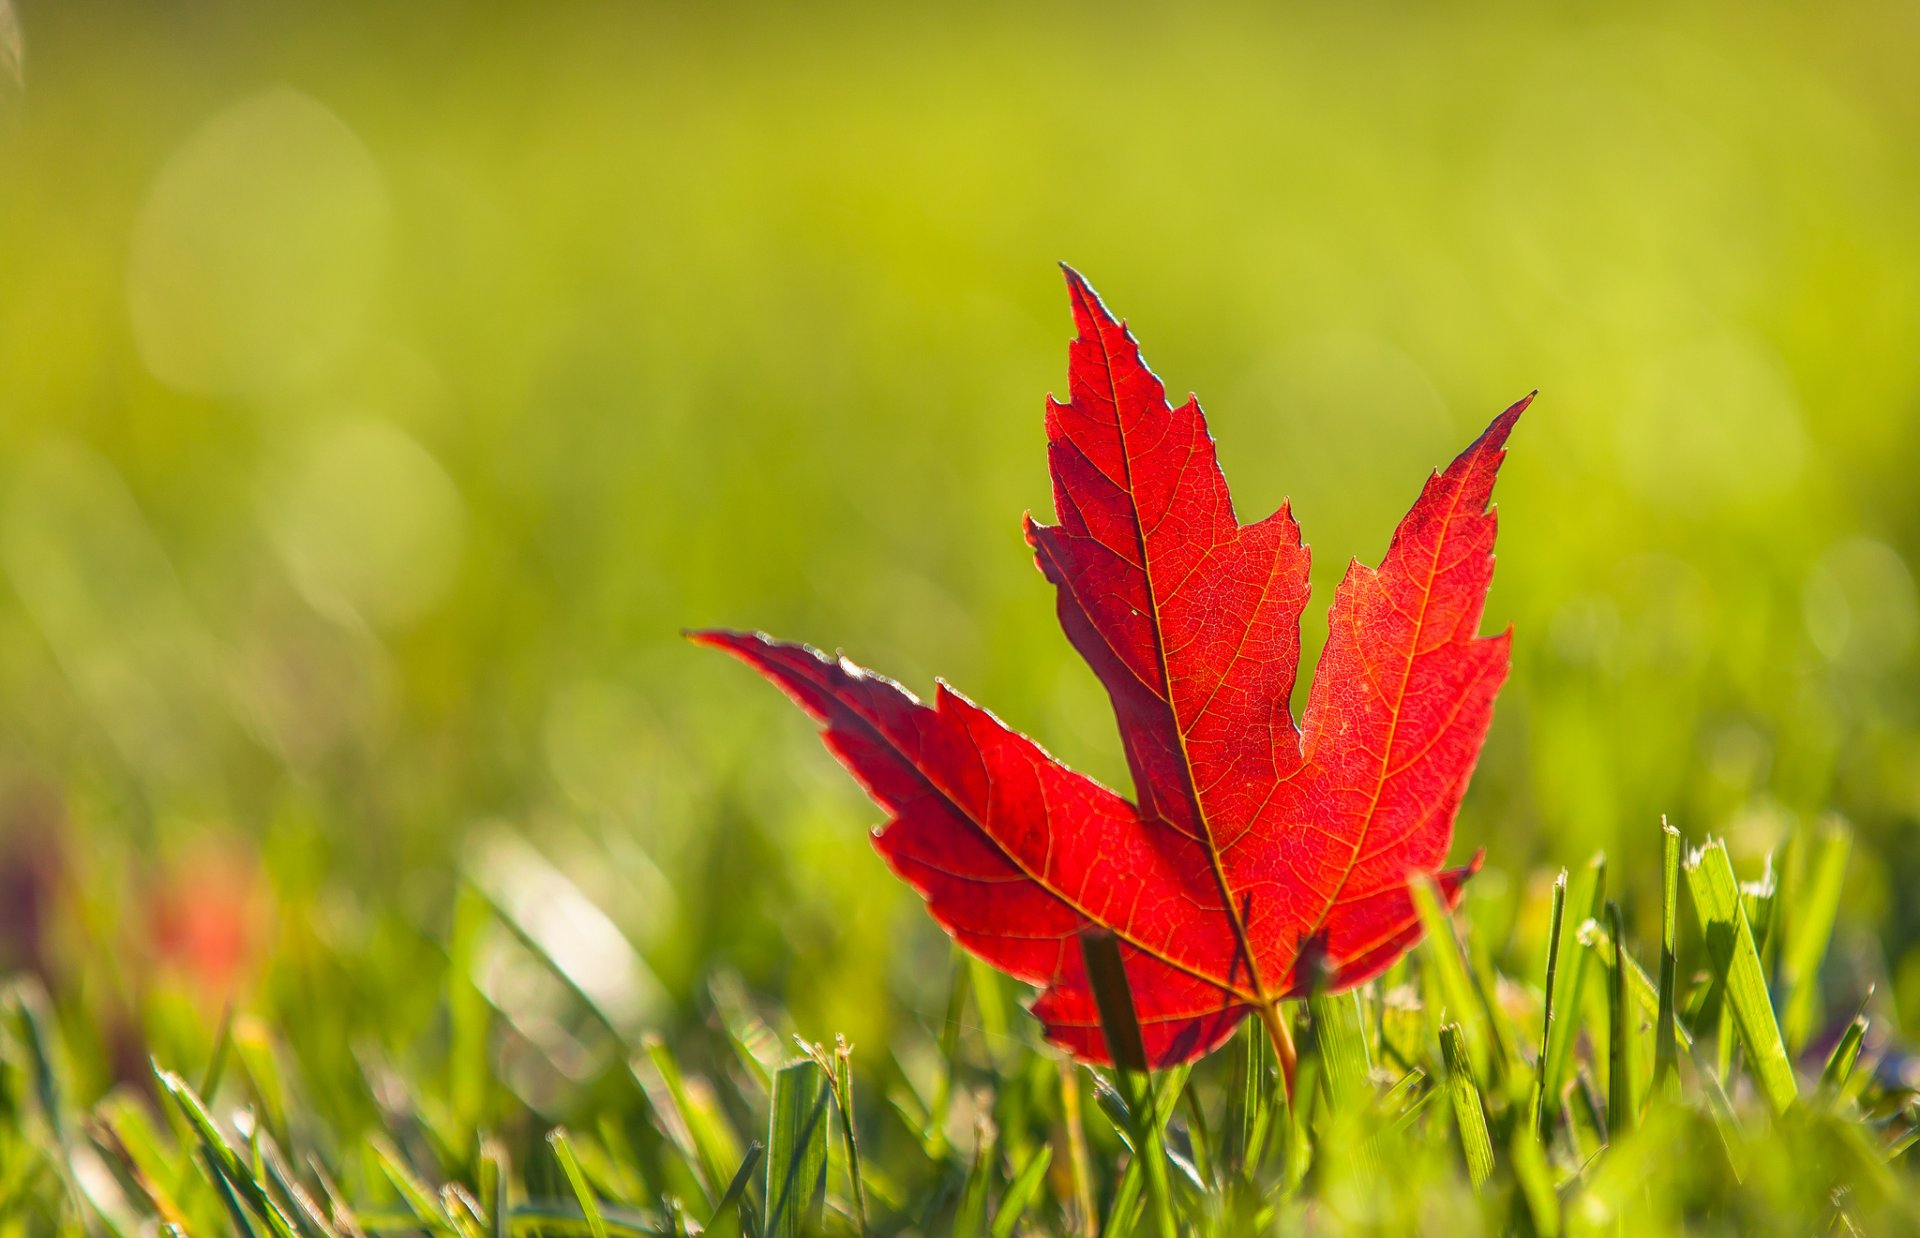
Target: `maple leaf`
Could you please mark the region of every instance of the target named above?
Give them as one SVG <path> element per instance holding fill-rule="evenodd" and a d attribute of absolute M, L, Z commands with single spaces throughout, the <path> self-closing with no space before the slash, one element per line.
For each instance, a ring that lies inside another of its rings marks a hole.
<path fill-rule="evenodd" d="M 1116 937 L 1151 1065 L 1188 1061 L 1222 1044 L 1250 1011 L 1259 1013 L 1289 1059 L 1280 1002 L 1357 985 L 1385 970 L 1421 933 L 1408 882 L 1429 874 L 1452 906 L 1480 859 L 1442 873 L 1456 815 L 1507 671 L 1509 635 L 1476 635 L 1492 571 L 1495 518 L 1488 505 L 1507 435 L 1532 396 L 1509 407 L 1451 465 L 1430 477 L 1376 569 L 1352 562 L 1331 605 L 1329 634 L 1298 727 L 1290 714 L 1310 559 L 1289 508 L 1241 526 L 1197 400 L 1172 408 L 1131 335 L 1076 272 L 1066 270 L 1075 321 L 1067 401 L 1049 399 L 1045 425 L 1058 525 L 1025 524 L 1038 566 L 1057 591 L 1060 623 L 1110 693 L 1135 788 L 1134 803 L 1065 766 L 941 681 L 929 706 L 892 681 L 808 646 L 722 629 L 690 634 L 751 664 L 825 726 L 824 742 L 891 817 L 872 834 L 875 847 L 963 948 L 1042 991 L 1032 1007 L 1049 1040 L 1085 1061 L 1110 1060 L 1077 938 L 1097 927 Z"/>

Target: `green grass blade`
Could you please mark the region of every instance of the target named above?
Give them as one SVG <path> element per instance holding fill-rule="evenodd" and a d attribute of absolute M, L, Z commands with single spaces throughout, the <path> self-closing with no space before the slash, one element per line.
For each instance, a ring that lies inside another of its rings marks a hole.
<path fill-rule="evenodd" d="M 852 1049 L 843 1036 L 837 1036 L 833 1062 L 833 1094 L 840 1119 L 843 1147 L 859 1231 L 864 1234 L 867 1227 L 867 1197 L 856 1132 L 851 1059 Z"/>
<path fill-rule="evenodd" d="M 1560 983 L 1551 998 L 1555 1015 L 1545 1049 L 1546 1061 L 1542 1071 L 1542 1106 L 1549 1111 L 1559 1104 L 1568 1075 L 1568 1067 L 1581 1025 L 1585 979 L 1589 964 L 1587 950 L 1570 950 L 1582 922 L 1597 919 L 1603 914 L 1606 885 L 1606 862 L 1604 854 L 1595 854 L 1568 891 L 1567 903 L 1573 911 L 1565 917 L 1559 947 L 1562 960 Z"/>
<path fill-rule="evenodd" d="M 978 1235 L 983 1232 L 990 1185 L 997 1159 L 995 1132 L 991 1122 L 983 1115 L 976 1121 L 974 1154 L 952 1222 L 951 1231 L 955 1238 Z"/>
<path fill-rule="evenodd" d="M 408 1166 L 395 1147 L 383 1137 L 377 1137 L 369 1143 L 369 1148 L 380 1170 L 399 1194 L 415 1221 L 437 1232 L 458 1232 L 452 1218 L 446 1214 L 433 1194 Z"/>
<path fill-rule="evenodd" d="M 771 1102 L 766 1181 L 766 1234 L 796 1238 L 817 1226 L 823 1203 L 827 1158 L 829 1083 L 826 1071 L 809 1057 L 782 1067 L 775 1075 Z"/>
<path fill-rule="evenodd" d="M 742 1203 L 753 1178 L 753 1174 L 764 1152 L 764 1145 L 756 1140 L 750 1144 L 739 1168 L 725 1190 L 704 1228 L 711 1232 L 731 1209 Z"/>
<path fill-rule="evenodd" d="M 1866 1017 L 1862 1015 L 1856 1017 L 1849 1025 L 1827 1059 L 1818 1086 L 1818 1091 L 1822 1098 L 1830 1103 L 1840 1099 L 1855 1069 L 1864 1037 L 1869 1025 Z"/>
<path fill-rule="evenodd" d="M 1117 940 L 1109 931 L 1085 931 L 1079 936 L 1087 974 L 1094 993 L 1109 1051 L 1133 1120 L 1136 1160 L 1143 1163 L 1145 1191 L 1158 1233 L 1167 1238 L 1176 1233 L 1161 1130 L 1162 1120 Z"/>
<path fill-rule="evenodd" d="M 1851 847 L 1851 830 L 1838 816 L 1824 819 L 1813 842 L 1804 881 L 1796 880 L 1790 904 L 1781 909 L 1787 913 L 1781 957 L 1780 979 L 1782 987 L 1783 1033 L 1789 1052 L 1797 1053 L 1806 1043 L 1821 1015 L 1817 972 L 1826 953 L 1840 905 L 1845 874 Z"/>
<path fill-rule="evenodd" d="M 1524 1204 L 1532 1233 L 1541 1238 L 1558 1238 L 1562 1220 L 1560 1203 L 1544 1147 L 1533 1131 L 1518 1128 L 1510 1144 L 1510 1161 L 1519 1192 L 1519 1199 Z M 1524 1232 L 1521 1227 L 1515 1226 L 1516 1231 Z"/>
<path fill-rule="evenodd" d="M 703 1079 L 686 1077 L 672 1051 L 659 1037 L 647 1036 L 641 1041 L 646 1057 L 667 1091 L 693 1145 L 709 1203 L 717 1199 L 742 1154 L 740 1140 Z"/>
<path fill-rule="evenodd" d="M 1482 1189 L 1491 1177 L 1494 1167 L 1491 1139 L 1480 1094 L 1458 1024 L 1447 1024 L 1441 1028 L 1441 1044 L 1448 1075 L 1448 1088 L 1471 1182 L 1476 1191 Z"/>
<path fill-rule="evenodd" d="M 1044 1143 L 1039 1145 L 1008 1188 L 996 1210 L 989 1228 L 990 1238 L 1011 1238 L 1018 1223 L 1039 1193 L 1052 1159 L 1052 1146 Z"/>
<path fill-rule="evenodd" d="M 1326 1078 L 1337 1107 L 1357 1106 L 1371 1090 L 1370 1078 L 1372 1067 L 1357 990 L 1350 990 L 1336 996 L 1313 995 L 1308 1000 L 1318 1047 L 1326 1065 Z"/>
<path fill-rule="evenodd" d="M 507 1238 L 510 1233 L 511 1193 L 511 1163 L 506 1146 L 496 1139 L 490 1137 L 482 1140 L 480 1148 L 477 1181 L 483 1205 L 487 1211 L 491 1238 Z"/>
<path fill-rule="evenodd" d="M 1462 1037 L 1477 1078 L 1487 1077 L 1494 1061 L 1488 1028 L 1450 916 L 1431 877 L 1420 875 L 1409 884 L 1413 899 L 1422 923 L 1426 956 L 1434 965 L 1445 1006 L 1444 1016 L 1452 1020 Z"/>
<path fill-rule="evenodd" d="M 1617 948 L 1625 940 L 1623 915 L 1617 903 L 1610 900 L 1606 908 L 1610 930 L 1616 946 L 1616 964 L 1611 971 L 1609 991 L 1610 1032 L 1609 1036 L 1608 1117 L 1609 1129 L 1616 1140 L 1630 1133 L 1637 1124 L 1638 1105 L 1635 1093 L 1635 1047 L 1637 1040 L 1632 997 L 1623 952 Z"/>
<path fill-rule="evenodd" d="M 1742 904 L 1741 892 L 1723 841 L 1713 840 L 1690 855 L 1684 867 L 1710 956 L 1725 985 L 1725 1000 L 1731 1005 L 1751 1068 L 1774 1111 L 1783 1113 L 1797 1097 L 1797 1086 L 1788 1054 L 1771 1006 L 1764 971 Z"/>
<path fill-rule="evenodd" d="M 1662 938 L 1655 1031 L 1655 1057 L 1654 1080 L 1656 1089 L 1664 1089 L 1671 1096 L 1678 1096 L 1678 1044 L 1676 998 L 1677 970 L 1677 902 L 1681 847 L 1679 832 L 1662 818 Z"/>
<path fill-rule="evenodd" d="M 1229 1113 L 1228 1129 L 1237 1135 L 1231 1154 L 1232 1165 L 1244 1181 L 1252 1181 L 1262 1161 L 1271 1128 L 1273 1108 L 1272 1095 L 1275 1082 L 1271 1077 L 1271 1043 L 1258 1019 L 1248 1019 L 1240 1034 L 1242 1050 L 1236 1069 L 1234 1101 L 1237 1107 Z"/>
<path fill-rule="evenodd" d="M 547 1141 L 569 1184 L 585 1218 L 592 1238 L 610 1238 L 600 1206 L 581 1166 L 570 1137 L 564 1128 L 556 1128 L 547 1135 Z"/>
<path fill-rule="evenodd" d="M 1548 931 L 1548 952 L 1543 999 L 1542 1026 L 1536 1063 L 1535 1104 L 1533 1126 L 1536 1138 L 1543 1140 L 1547 1138 L 1548 1116 L 1551 1110 L 1547 1073 L 1550 1055 L 1548 1050 L 1554 1039 L 1555 991 L 1559 965 L 1568 875 L 1564 867 L 1559 873 L 1552 888 Z"/>
<path fill-rule="evenodd" d="M 1617 952 L 1613 935 L 1600 921 L 1590 920 L 1577 927 L 1576 940 L 1594 956 L 1611 986 L 1613 969 L 1624 959 L 1629 996 L 1632 1007 L 1649 1026 L 1657 1026 L 1660 1003 L 1658 987 L 1630 952 Z M 1687 1028 L 1676 1019 L 1674 1029 L 1677 1046 L 1689 1050 L 1694 1040 Z"/>
<path fill-rule="evenodd" d="M 223 1134 L 202 1100 L 184 1080 L 168 1071 L 156 1068 L 156 1078 L 163 1092 L 197 1137 L 211 1171 L 222 1178 L 252 1212 L 263 1220 L 276 1238 L 294 1238 L 294 1227 L 271 1197 L 266 1187 L 253 1175 Z"/>

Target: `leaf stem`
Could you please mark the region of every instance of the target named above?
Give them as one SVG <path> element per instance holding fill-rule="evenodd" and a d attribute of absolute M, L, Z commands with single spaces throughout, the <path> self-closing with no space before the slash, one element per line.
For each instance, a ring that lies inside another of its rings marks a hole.
<path fill-rule="evenodd" d="M 1291 1110 L 1294 1103 L 1294 1094 L 1297 1053 L 1292 1034 L 1276 1002 L 1256 1007 L 1278 1056 L 1287 1104 Z"/>

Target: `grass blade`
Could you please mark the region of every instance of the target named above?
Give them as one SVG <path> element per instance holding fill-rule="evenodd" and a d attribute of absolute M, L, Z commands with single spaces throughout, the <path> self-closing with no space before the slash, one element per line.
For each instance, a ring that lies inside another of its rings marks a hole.
<path fill-rule="evenodd" d="M 1656 1017 L 1654 1084 L 1657 1090 L 1663 1087 L 1669 1095 L 1678 1096 L 1678 1045 L 1676 999 L 1677 967 L 1677 902 L 1680 861 L 1680 833 L 1662 817 L 1662 944 Z"/>
<path fill-rule="evenodd" d="M 592 1238 L 609 1238 L 608 1230 L 598 1202 L 581 1167 L 570 1137 L 564 1128 L 556 1128 L 547 1135 L 547 1141 L 569 1184 L 584 1216 Z"/>
<path fill-rule="evenodd" d="M 496 1139 L 489 1137 L 482 1140 L 479 1157 L 478 1185 L 483 1205 L 487 1212 L 491 1238 L 507 1238 L 510 1233 L 511 1191 L 511 1164 L 506 1147 Z"/>
<path fill-rule="evenodd" d="M 1615 1140 L 1629 1133 L 1637 1123 L 1638 1107 L 1635 1096 L 1634 1049 L 1637 1039 L 1632 1016 L 1632 1000 L 1623 953 L 1618 947 L 1624 940 L 1624 920 L 1618 904 L 1610 900 L 1606 907 L 1611 934 L 1616 945 L 1616 964 L 1612 969 L 1609 990 L 1610 1029 L 1609 1040 L 1609 1087 L 1608 1124 Z"/>
<path fill-rule="evenodd" d="M 1564 868 L 1559 872 L 1552 889 L 1549 920 L 1548 954 L 1543 999 L 1542 1026 L 1537 1064 L 1533 1125 L 1536 1138 L 1544 1141 L 1547 1137 L 1547 1116 L 1550 1111 L 1547 1071 L 1550 1058 L 1549 1047 L 1554 1041 L 1555 990 L 1559 964 L 1568 876 Z"/>
<path fill-rule="evenodd" d="M 1087 973 L 1099 1010 L 1103 1031 L 1132 1118 L 1136 1159 L 1143 1163 L 1145 1187 L 1158 1234 L 1168 1238 L 1176 1234 L 1161 1131 L 1161 1118 L 1117 939 L 1108 931 L 1087 931 L 1079 936 Z"/>
<path fill-rule="evenodd" d="M 758 1140 L 751 1142 L 738 1170 L 724 1192 L 704 1228 L 711 1232 L 731 1208 L 741 1203 L 752 1180 L 753 1174 L 764 1152 L 764 1146 Z"/>
<path fill-rule="evenodd" d="M 1326 1065 L 1326 1077 L 1336 1105 L 1344 1108 L 1356 1105 L 1371 1091 L 1370 1078 L 1372 1068 L 1357 989 L 1335 996 L 1314 995 L 1308 999 L 1318 1046 Z"/>
<path fill-rule="evenodd" d="M 1604 912 L 1606 881 L 1606 861 L 1603 853 L 1596 853 L 1568 892 L 1573 914 L 1566 917 L 1560 951 L 1567 961 L 1561 970 L 1565 980 L 1562 989 L 1551 997 L 1557 1015 L 1549 1030 L 1549 1039 L 1545 1048 L 1546 1062 L 1542 1072 L 1542 1107 L 1549 1111 L 1559 1103 L 1574 1045 L 1579 1033 L 1588 959 L 1588 951 L 1567 951 L 1582 921 L 1597 920 Z"/>
<path fill-rule="evenodd" d="M 1557 1238 L 1561 1228 L 1561 1207 L 1544 1147 L 1531 1131 L 1518 1130 L 1510 1145 L 1510 1159 L 1520 1198 L 1525 1206 L 1532 1233 L 1542 1238 Z M 1524 1227 L 1515 1225 L 1515 1232 L 1525 1232 Z"/>
<path fill-rule="evenodd" d="M 790 1238 L 812 1232 L 822 1212 L 827 1161 L 827 1122 L 829 1086 L 826 1070 L 809 1057 L 782 1067 L 774 1077 L 769 1128 L 766 1189 L 766 1234 Z"/>
<path fill-rule="evenodd" d="M 1819 1095 L 1830 1103 L 1840 1099 L 1856 1065 L 1868 1025 L 1868 1019 L 1863 1015 L 1856 1017 L 1847 1028 L 1827 1059 L 1818 1086 Z"/>
<path fill-rule="evenodd" d="M 1427 956 L 1434 964 L 1447 1013 L 1462 1037 L 1477 1078 L 1484 1076 L 1494 1061 L 1483 1013 L 1449 914 L 1432 879 L 1421 874 L 1409 885 L 1423 927 Z"/>
<path fill-rule="evenodd" d="M 1039 1191 L 1052 1160 L 1052 1147 L 1047 1144 L 1041 1144 L 1018 1173 L 1003 1197 L 990 1225 L 989 1232 L 992 1238 L 1011 1238 L 1018 1223 Z"/>
<path fill-rule="evenodd" d="M 1798 1053 L 1814 1030 L 1820 1015 L 1818 971 L 1829 944 L 1839 908 L 1851 843 L 1851 830 L 1839 817 L 1829 817 L 1821 823 L 1803 881 L 1791 873 L 1796 885 L 1789 900 L 1784 900 L 1782 910 L 1787 912 L 1780 968 L 1784 1039 L 1790 1052 Z"/>
<path fill-rule="evenodd" d="M 1441 1044 L 1448 1075 L 1448 1088 L 1471 1181 L 1476 1191 L 1481 1190 L 1493 1174 L 1494 1163 L 1491 1139 L 1486 1122 L 1482 1100 L 1458 1024 L 1447 1024 L 1441 1028 Z"/>
<path fill-rule="evenodd" d="M 742 1155 L 740 1141 L 704 1080 L 686 1077 L 671 1049 L 656 1036 L 643 1037 L 642 1046 L 648 1059 L 676 1109 L 693 1144 L 709 1201 L 717 1199 Z"/>
<path fill-rule="evenodd" d="M 1797 1097 L 1797 1086 L 1788 1054 L 1770 1003 L 1764 971 L 1741 901 L 1741 892 L 1723 841 L 1712 840 L 1689 856 L 1685 866 L 1709 954 L 1725 985 L 1725 1001 L 1731 1005 L 1749 1064 L 1774 1111 L 1783 1113 Z"/>

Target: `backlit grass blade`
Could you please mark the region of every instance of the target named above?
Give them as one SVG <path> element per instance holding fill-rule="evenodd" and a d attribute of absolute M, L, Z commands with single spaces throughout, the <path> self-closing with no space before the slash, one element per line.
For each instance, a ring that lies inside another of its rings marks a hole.
<path fill-rule="evenodd" d="M 996 1132 L 990 1120 L 982 1115 L 976 1120 L 974 1154 L 953 1218 L 951 1230 L 954 1235 L 979 1235 L 984 1228 L 989 1188 L 997 1160 Z"/>
<path fill-rule="evenodd" d="M 1804 869 L 1795 875 L 1790 904 L 1782 906 L 1783 931 L 1780 976 L 1782 986 L 1783 1034 L 1790 1053 L 1800 1051 L 1820 1018 L 1818 970 L 1827 950 L 1839 908 L 1851 843 L 1851 830 L 1840 817 L 1825 818 L 1810 845 L 1810 854 L 1804 855 Z"/>
<path fill-rule="evenodd" d="M 1685 867 L 1708 951 L 1717 972 L 1724 978 L 1726 1001 L 1731 1005 L 1751 1069 L 1775 1112 L 1784 1112 L 1797 1097 L 1797 1086 L 1788 1054 L 1774 1016 L 1759 955 L 1741 903 L 1741 892 L 1723 841 L 1713 839 L 1688 857 Z"/>
<path fill-rule="evenodd" d="M 1664 1088 L 1669 1095 L 1678 1096 L 1678 1045 L 1676 999 L 1677 969 L 1677 904 L 1680 861 L 1680 837 L 1678 831 L 1662 818 L 1662 941 L 1655 1029 L 1655 1055 L 1654 1082 L 1656 1090 Z"/>
<path fill-rule="evenodd" d="M 774 1077 L 768 1142 L 766 1193 L 766 1234 L 783 1238 L 798 1238 L 817 1226 L 823 1203 L 827 1157 L 829 1083 L 825 1069 L 808 1057 L 781 1068 Z"/>
<path fill-rule="evenodd" d="M 1423 928 L 1426 957 L 1433 962 L 1446 1008 L 1446 1014 L 1458 1029 L 1475 1070 L 1475 1078 L 1485 1077 L 1494 1058 L 1483 1012 L 1449 915 L 1431 878 L 1420 876 L 1410 882 L 1410 888 Z"/>
<path fill-rule="evenodd" d="M 1638 1041 L 1628 975 L 1623 953 L 1616 949 L 1616 964 L 1611 971 L 1609 991 L 1610 1032 L 1609 1037 L 1609 1091 L 1608 1118 L 1610 1131 L 1616 1140 L 1631 1132 L 1637 1123 L 1638 1115 L 1635 1081 L 1635 1047 Z M 1624 919 L 1617 903 L 1609 901 L 1606 908 L 1609 925 L 1616 947 L 1624 940 Z"/>
<path fill-rule="evenodd" d="M 1471 1062 L 1462 1043 L 1459 1024 L 1447 1024 L 1441 1028 L 1441 1044 L 1447 1070 L 1449 1092 L 1471 1182 L 1477 1191 L 1483 1188 L 1492 1175 L 1494 1164 L 1491 1139 L 1486 1122 L 1481 1095 L 1473 1074 Z"/>
<path fill-rule="evenodd" d="M 1510 1161 L 1514 1177 L 1519 1188 L 1519 1202 L 1524 1204 L 1532 1232 L 1540 1238 L 1557 1238 L 1561 1228 L 1561 1205 L 1545 1150 L 1533 1131 L 1517 1128 L 1510 1145 Z M 1523 1227 L 1515 1225 L 1515 1231 L 1524 1232 Z"/>
<path fill-rule="evenodd" d="M 1590 920 L 1576 929 L 1576 940 L 1590 952 L 1606 974 L 1609 986 L 1613 970 L 1623 958 L 1629 997 L 1636 1019 L 1644 1019 L 1647 1025 L 1656 1025 L 1660 1007 L 1659 988 L 1630 952 L 1617 952 L 1613 935 L 1600 921 Z M 1690 1048 L 1694 1039 L 1684 1025 L 1675 1019 L 1674 1029 L 1677 1045 L 1681 1048 Z"/>
<path fill-rule="evenodd" d="M 1370 1090 L 1371 1063 L 1357 989 L 1334 996 L 1313 995 L 1309 1000 L 1316 1040 L 1326 1066 L 1326 1079 L 1337 1105 L 1344 1107 L 1356 1106 Z"/>
<path fill-rule="evenodd" d="M 155 1074 L 163 1092 L 197 1137 L 209 1171 L 222 1179 L 277 1238 L 293 1238 L 293 1225 L 227 1140 L 201 1099 L 184 1080 L 168 1071 L 157 1068 Z"/>
<path fill-rule="evenodd" d="M 756 1140 L 750 1144 L 739 1168 L 725 1190 L 704 1228 L 711 1232 L 732 1208 L 742 1205 L 756 1169 L 764 1152 L 764 1145 Z"/>
<path fill-rule="evenodd" d="M 608 1231 L 599 1203 L 582 1169 L 568 1133 L 562 1128 L 556 1128 L 547 1135 L 547 1141 L 581 1209 L 592 1238 L 609 1238 Z"/>
<path fill-rule="evenodd" d="M 1604 910 L 1606 883 L 1606 861 L 1603 853 L 1596 853 L 1569 888 L 1567 902 L 1572 910 L 1564 919 L 1559 946 L 1562 963 L 1559 983 L 1551 999 L 1556 1013 L 1550 1027 L 1542 1078 L 1542 1107 L 1550 1112 L 1559 1102 L 1582 1017 L 1585 978 L 1589 963 L 1586 950 L 1573 950 L 1574 936 L 1582 922 L 1599 919 Z"/>
<path fill-rule="evenodd" d="M 663 1084 L 692 1141 L 710 1201 L 717 1199 L 742 1155 L 740 1140 L 707 1084 L 703 1079 L 686 1077 L 671 1049 L 657 1037 L 647 1036 L 642 1042 L 646 1056 Z"/>
<path fill-rule="evenodd" d="M 856 1218 L 860 1232 L 865 1233 L 867 1225 L 867 1198 L 856 1133 L 851 1062 L 851 1047 L 843 1036 L 837 1036 L 833 1060 L 833 1094 L 838 1111 L 849 1180 L 851 1184 Z"/>
<path fill-rule="evenodd" d="M 1134 1146 L 1137 1159 L 1143 1163 L 1145 1189 L 1157 1233 L 1170 1238 L 1176 1233 L 1159 1114 L 1143 1042 L 1117 941 L 1111 932 L 1092 930 L 1079 935 L 1087 974 L 1094 993 L 1111 1058 L 1134 1124 Z"/>
<path fill-rule="evenodd" d="M 370 1141 L 369 1148 L 380 1170 L 397 1192 L 414 1220 L 434 1232 L 457 1233 L 457 1228 L 433 1194 L 409 1167 L 394 1146 L 382 1136 Z"/>
<path fill-rule="evenodd" d="M 1542 1027 L 1536 1064 L 1537 1069 L 1535 1086 L 1533 1126 L 1537 1138 L 1545 1140 L 1547 1131 L 1547 1116 L 1551 1111 L 1547 1073 L 1549 1058 L 1548 1048 L 1553 1041 L 1555 987 L 1559 965 L 1568 872 L 1563 868 L 1559 873 L 1552 888 L 1548 932 L 1548 952 L 1543 998 Z"/>
<path fill-rule="evenodd" d="M 1052 1158 L 1052 1147 L 1047 1144 L 1040 1144 L 1008 1188 L 995 1212 L 989 1231 L 993 1238 L 1011 1238 L 1017 1225 L 1040 1191 Z"/>
<path fill-rule="evenodd" d="M 1849 1025 L 1827 1059 L 1818 1086 L 1821 1097 L 1830 1103 L 1840 1098 L 1855 1069 L 1868 1024 L 1866 1017 L 1862 1015 L 1856 1017 Z"/>
<path fill-rule="evenodd" d="M 506 1238 L 510 1233 L 511 1187 L 511 1162 L 505 1145 L 496 1139 L 490 1137 L 482 1140 L 480 1148 L 477 1180 L 481 1201 L 487 1212 L 489 1225 L 489 1238 Z"/>

